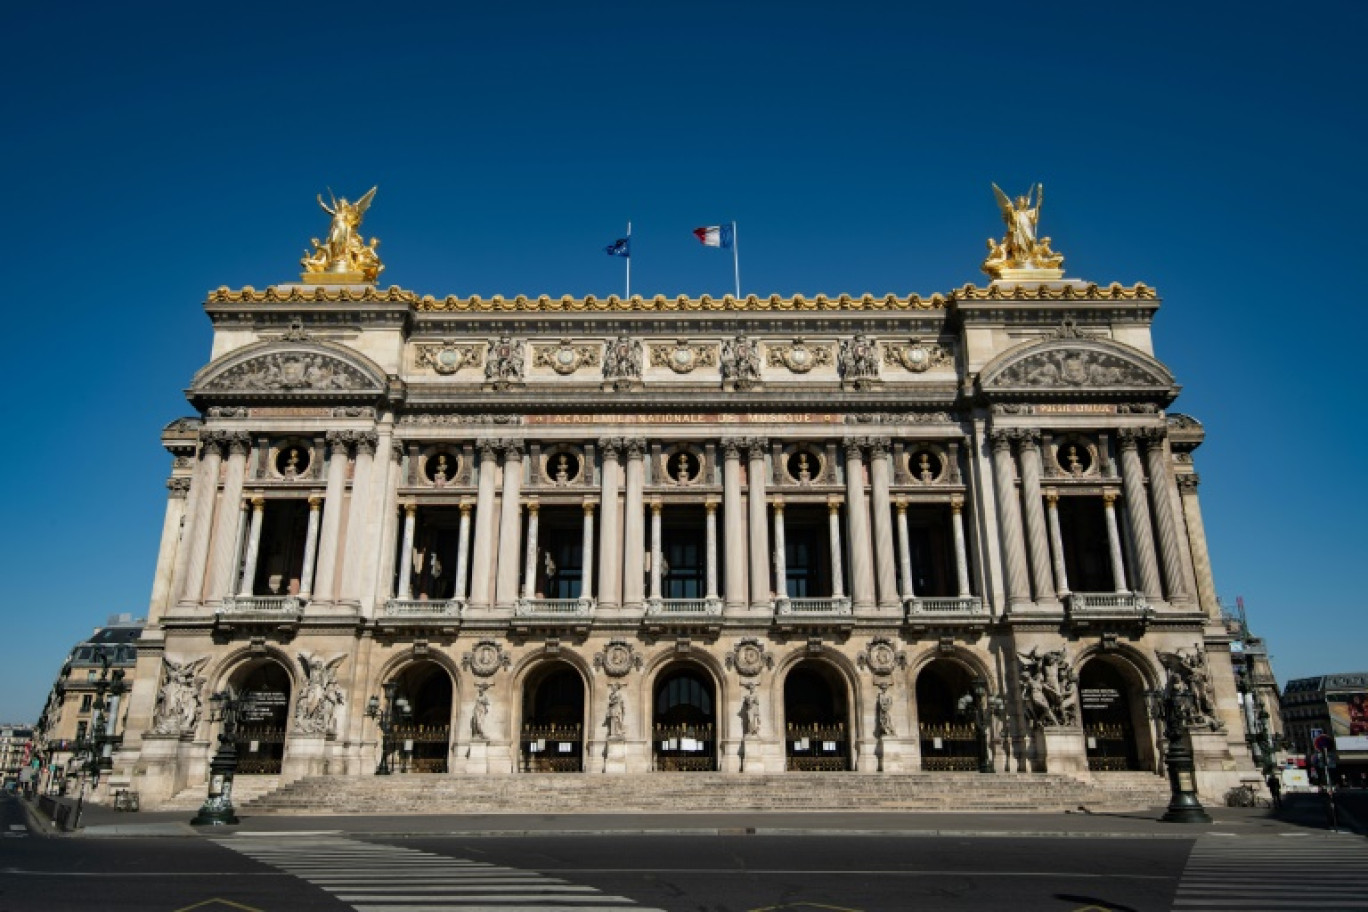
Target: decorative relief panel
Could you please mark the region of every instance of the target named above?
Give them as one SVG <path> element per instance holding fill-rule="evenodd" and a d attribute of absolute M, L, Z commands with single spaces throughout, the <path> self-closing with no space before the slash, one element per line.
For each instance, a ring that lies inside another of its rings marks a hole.
<path fill-rule="evenodd" d="M 906 667 L 906 656 L 904 652 L 897 650 L 892 641 L 885 637 L 876 637 L 870 642 L 865 651 L 859 653 L 857 658 L 859 666 L 870 670 L 873 674 L 883 676 L 891 674 L 896 669 Z"/>
<path fill-rule="evenodd" d="M 773 656 L 766 652 L 764 645 L 760 640 L 753 638 L 744 638 L 737 643 L 731 653 L 726 656 L 726 664 L 729 669 L 734 669 L 743 676 L 752 677 L 758 675 L 766 668 L 772 668 L 774 663 Z"/>
<path fill-rule="evenodd" d="M 485 379 L 498 387 L 503 387 L 512 382 L 521 381 L 523 377 L 525 356 L 523 340 L 513 340 L 508 334 L 488 342 L 485 366 Z"/>
<path fill-rule="evenodd" d="M 623 640 L 614 640 L 609 642 L 603 650 L 594 656 L 594 664 L 596 668 L 601 669 L 613 677 L 623 677 L 633 669 L 641 669 L 643 662 L 642 657 L 634 651 L 632 644 Z"/>
<path fill-rule="evenodd" d="M 310 352 L 273 352 L 255 357 L 228 369 L 205 385 L 204 390 L 365 390 L 374 388 L 374 381 L 352 365 L 326 354 Z"/>
<path fill-rule="evenodd" d="M 480 367 L 483 363 L 483 353 L 480 347 L 475 345 L 459 345 L 449 342 L 439 345 L 416 345 L 416 366 L 421 367 L 429 367 L 439 374 L 446 375 L 452 374 L 466 367 Z"/>
<path fill-rule="evenodd" d="M 699 367 L 716 367 L 718 363 L 716 347 L 709 345 L 689 345 L 683 339 L 674 345 L 654 344 L 649 346 L 650 365 L 654 367 L 666 367 L 679 374 L 687 374 Z"/>
<path fill-rule="evenodd" d="M 548 367 L 562 375 L 569 375 L 585 367 L 597 367 L 601 364 L 600 347 L 596 344 L 575 345 L 569 340 L 563 340 L 557 345 L 533 345 L 533 367 Z"/>
<path fill-rule="evenodd" d="M 816 367 L 831 366 L 835 362 L 834 352 L 830 346 L 818 345 L 808 346 L 800 336 L 790 345 L 767 346 L 767 363 L 773 367 L 781 366 L 796 374 L 804 374 Z"/>
<path fill-rule="evenodd" d="M 921 373 L 933 368 L 953 366 L 954 360 L 953 351 L 946 347 L 916 338 L 905 344 L 893 343 L 886 345 L 884 352 L 884 363 L 890 365 L 900 365 L 909 372 Z"/>
<path fill-rule="evenodd" d="M 480 677 L 490 677 L 500 669 L 509 667 L 511 663 L 511 657 L 503 649 L 502 645 L 495 640 L 486 639 L 478 641 L 471 651 L 464 654 L 462 658 L 462 666 Z"/>
<path fill-rule="evenodd" d="M 837 363 L 842 378 L 848 381 L 869 380 L 877 379 L 879 366 L 879 348 L 877 342 L 865 334 L 858 334 L 850 339 L 842 340 L 839 344 Z"/>
<path fill-rule="evenodd" d="M 1116 386 L 1153 385 L 1156 379 L 1152 374 L 1133 363 L 1108 353 L 1079 349 L 1057 349 L 1032 355 L 1005 369 L 997 379 L 1003 385 L 1045 387 Z"/>

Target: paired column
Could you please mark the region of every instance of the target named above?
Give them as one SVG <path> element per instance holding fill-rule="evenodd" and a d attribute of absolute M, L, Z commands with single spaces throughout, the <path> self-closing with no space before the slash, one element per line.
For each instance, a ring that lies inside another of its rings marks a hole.
<path fill-rule="evenodd" d="M 222 451 L 221 435 L 217 432 L 205 432 L 202 436 L 202 446 L 187 498 L 181 535 L 172 576 L 173 599 L 179 604 L 187 606 L 197 604 L 200 598 L 206 564 L 208 535 L 219 478 Z"/>
<path fill-rule="evenodd" d="M 170 603 L 173 590 L 175 570 L 180 564 L 178 551 L 182 546 L 182 529 L 187 517 L 187 497 L 193 480 L 188 476 L 173 476 L 167 480 L 168 494 L 154 580 L 149 603 L 149 623 L 155 625 Z"/>
<path fill-rule="evenodd" d="M 1169 601 L 1174 602 L 1187 600 L 1187 588 L 1178 529 L 1180 519 L 1176 516 L 1169 480 L 1169 474 L 1164 441 L 1165 431 L 1155 428 L 1146 435 L 1151 500 L 1159 529 L 1160 556 L 1162 560 L 1163 574 Z"/>
<path fill-rule="evenodd" d="M 705 597 L 710 606 L 719 601 L 717 565 L 717 502 L 709 498 L 705 503 Z"/>
<path fill-rule="evenodd" d="M 650 503 L 651 517 L 651 545 L 649 601 L 658 605 L 662 598 L 662 533 L 661 522 L 662 504 L 659 499 L 655 499 Z"/>
<path fill-rule="evenodd" d="M 521 508 L 520 497 L 522 474 L 522 458 L 521 441 L 505 441 L 503 446 L 504 456 L 503 485 L 498 538 L 498 549 L 495 588 L 495 607 L 501 609 L 514 609 L 518 594 L 517 590 L 519 563 L 517 558 L 519 541 L 521 536 Z"/>
<path fill-rule="evenodd" d="M 536 597 L 537 562 L 539 551 L 538 541 L 539 527 L 539 502 L 534 499 L 527 504 L 528 516 L 528 525 L 526 539 L 526 547 L 524 565 L 524 575 L 523 598 L 529 600 Z"/>
<path fill-rule="evenodd" d="M 1042 468 L 1039 446 L 1040 434 L 1036 429 L 1018 431 L 1019 450 L 1021 470 L 1021 498 L 1025 508 L 1025 523 L 1034 587 L 1034 597 L 1037 602 L 1047 602 L 1056 600 L 1056 587 L 1051 575 L 1051 563 L 1049 549 L 1049 535 L 1043 509 L 1041 484 Z"/>
<path fill-rule="evenodd" d="M 318 558 L 314 586 L 315 602 L 331 602 L 334 598 L 342 507 L 350 444 L 353 438 L 352 432 L 334 431 L 328 432 L 326 440 L 329 450 L 329 458 L 318 549 Z"/>
<path fill-rule="evenodd" d="M 497 518 L 495 514 L 498 441 L 485 439 L 476 442 L 480 453 L 475 521 L 476 525 L 469 600 L 472 605 L 488 607 L 495 555 L 494 548 L 494 537 Z"/>
<path fill-rule="evenodd" d="M 1132 542 L 1135 548 L 1138 563 L 1140 588 L 1143 593 L 1157 599 L 1163 597 L 1148 506 L 1146 499 L 1144 478 L 1137 447 L 1138 434 L 1133 429 L 1123 429 L 1117 433 L 1121 457 L 1123 489 Z"/>
<path fill-rule="evenodd" d="M 626 460 L 623 528 L 623 563 L 622 608 L 629 610 L 640 610 L 644 603 L 645 570 L 644 489 L 644 441 L 632 439 L 625 442 Z"/>
<path fill-rule="evenodd" d="M 912 573 L 908 522 L 907 517 L 907 503 L 905 498 L 899 497 L 896 502 L 899 555 L 899 565 L 901 580 L 901 595 L 904 600 L 909 600 L 915 597 Z"/>
<path fill-rule="evenodd" d="M 594 566 L 593 562 L 594 550 L 594 513 L 597 505 L 591 500 L 585 500 L 582 505 L 583 520 L 582 529 L 582 574 L 581 591 L 579 597 L 581 603 L 590 603 L 594 596 Z"/>
<path fill-rule="evenodd" d="M 753 609 L 765 608 L 771 604 L 772 592 L 770 584 L 770 553 L 768 545 L 767 513 L 764 457 L 767 440 L 761 438 L 747 439 L 748 457 L 747 485 L 748 491 L 750 552 L 750 604 Z"/>
<path fill-rule="evenodd" d="M 411 580 L 412 572 L 414 537 L 417 508 L 415 504 L 404 504 L 404 518 L 398 586 L 398 598 L 405 600 L 412 599 L 412 585 Z"/>
<path fill-rule="evenodd" d="M 1108 540 L 1110 561 L 1115 591 L 1123 594 L 1128 591 L 1122 552 L 1122 546 L 1116 514 L 1115 503 L 1117 496 L 1115 491 L 1104 491 L 1103 496 L 1104 511 Z"/>
<path fill-rule="evenodd" d="M 832 591 L 833 599 L 845 599 L 843 567 L 843 553 L 840 528 L 840 501 L 833 497 L 827 500 L 829 523 L 829 536 Z"/>
<path fill-rule="evenodd" d="M 304 600 L 311 599 L 314 583 L 314 569 L 317 555 L 321 512 L 323 498 L 317 495 L 310 495 L 308 499 L 309 512 L 304 553 L 302 565 L 299 597 Z"/>
<path fill-rule="evenodd" d="M 220 602 L 224 596 L 232 594 L 234 578 L 238 523 L 241 516 L 241 501 L 245 477 L 247 454 L 250 448 L 249 435 L 244 432 L 233 432 L 228 442 L 229 457 L 212 539 L 206 602 L 211 604 Z"/>
<path fill-rule="evenodd" d="M 782 496 L 776 496 L 773 500 L 774 520 L 774 565 L 775 581 L 774 590 L 776 605 L 782 607 L 788 603 L 785 530 L 784 502 Z"/>
<path fill-rule="evenodd" d="M 1061 599 L 1070 594 L 1064 557 L 1058 510 L 1058 491 L 1050 490 L 1045 493 L 1050 541 L 1057 595 Z"/>
<path fill-rule="evenodd" d="M 237 595 L 244 598 L 252 596 L 258 562 L 265 498 L 258 495 L 251 498 L 251 518 L 247 541 L 246 553 L 243 563 L 243 570 Z"/>
<path fill-rule="evenodd" d="M 355 446 L 356 454 L 353 474 L 345 544 L 343 552 L 342 584 L 339 593 L 340 599 L 359 606 L 365 587 L 365 570 L 378 555 L 372 545 L 369 528 L 372 472 L 377 444 L 377 433 L 369 431 L 361 431 L 355 433 Z"/>
<path fill-rule="evenodd" d="M 466 585 L 469 572 L 469 552 L 471 528 L 471 513 L 472 505 L 463 499 L 459 506 L 460 514 L 458 533 L 458 549 L 455 580 L 453 594 L 453 599 L 457 601 L 464 601 L 468 595 Z"/>
<path fill-rule="evenodd" d="M 963 499 L 956 498 L 951 501 L 952 527 L 955 550 L 955 562 L 959 596 L 968 598 L 971 594 L 968 570 L 968 561 L 965 532 L 963 518 Z"/>
<path fill-rule="evenodd" d="M 721 440 L 724 456 L 723 479 L 724 542 L 725 552 L 725 607 L 729 610 L 741 610 L 747 606 L 747 540 L 741 493 L 740 450 L 743 442 L 733 437 Z"/>
<path fill-rule="evenodd" d="M 1030 591 L 1020 509 L 1011 449 L 1012 432 L 1008 430 L 994 430 L 991 436 L 993 455 L 994 480 L 1004 555 L 1008 601 L 1012 606 L 1030 602 Z"/>
<path fill-rule="evenodd" d="M 890 463 L 887 438 L 877 437 L 869 439 L 870 455 L 870 477 L 872 520 L 874 538 L 877 590 L 879 607 L 886 609 L 896 609 L 901 605 L 897 585 L 897 563 L 892 525 L 892 509 L 890 493 Z"/>
<path fill-rule="evenodd" d="M 1186 522 L 1193 560 L 1199 603 L 1208 616 L 1217 617 L 1219 606 L 1206 541 L 1198 494 L 1199 476 L 1194 473 L 1177 475 L 1176 482 L 1180 495 L 1180 502 Z"/>
<path fill-rule="evenodd" d="M 620 570 L 622 553 L 618 533 L 619 512 L 618 507 L 621 468 L 619 458 L 622 441 L 617 439 L 601 439 L 598 443 L 602 457 L 599 544 L 599 558 L 600 564 L 598 605 L 602 608 L 615 608 L 620 606 L 622 574 Z"/>
<path fill-rule="evenodd" d="M 873 608 L 875 604 L 875 589 L 868 513 L 865 499 L 864 470 L 862 452 L 864 441 L 852 439 L 845 442 L 846 462 L 846 507 L 849 539 L 850 543 L 851 583 L 853 606 L 856 610 Z"/>

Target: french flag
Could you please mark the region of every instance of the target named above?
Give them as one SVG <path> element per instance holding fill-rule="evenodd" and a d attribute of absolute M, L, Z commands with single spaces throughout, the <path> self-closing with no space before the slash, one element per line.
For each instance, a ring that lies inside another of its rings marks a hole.
<path fill-rule="evenodd" d="M 705 247 L 731 248 L 733 244 L 733 227 L 729 225 L 700 226 L 692 232 Z"/>

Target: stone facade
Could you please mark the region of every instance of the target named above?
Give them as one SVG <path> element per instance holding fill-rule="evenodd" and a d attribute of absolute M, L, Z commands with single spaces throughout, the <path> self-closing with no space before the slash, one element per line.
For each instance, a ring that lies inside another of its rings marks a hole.
<path fill-rule="evenodd" d="M 243 775 L 371 774 L 384 753 L 396 769 L 440 775 L 676 770 L 744 772 L 968 770 L 987 760 L 1001 772 L 1064 771 L 1082 777 L 1158 769 L 1156 726 L 1143 697 L 1165 681 L 1163 654 L 1197 656 L 1211 692 L 1198 750 L 1202 791 L 1218 795 L 1249 763 L 1201 520 L 1192 454 L 1204 433 L 1197 421 L 1168 411 L 1180 387 L 1152 350 L 1150 326 L 1160 304 L 1153 289 L 1063 280 L 967 286 L 942 295 L 873 297 L 440 299 L 366 285 L 287 285 L 211 292 L 212 354 L 187 391 L 197 416 L 168 424 L 162 439 L 173 458 L 163 538 L 118 762 L 150 807 L 203 780 L 218 728 L 200 707 L 210 693 L 232 687 L 246 707 L 238 738 Z"/>

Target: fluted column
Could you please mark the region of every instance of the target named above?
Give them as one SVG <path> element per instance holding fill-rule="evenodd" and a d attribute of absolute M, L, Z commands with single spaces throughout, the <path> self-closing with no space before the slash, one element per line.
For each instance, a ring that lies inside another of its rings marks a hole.
<path fill-rule="evenodd" d="M 413 549 L 417 504 L 409 503 L 404 505 L 404 517 L 398 586 L 398 598 L 407 600 L 412 598 L 412 586 L 411 582 L 413 557 Z"/>
<path fill-rule="evenodd" d="M 1163 574 L 1169 601 L 1176 602 L 1187 600 L 1187 589 L 1178 531 L 1179 521 L 1175 514 L 1170 478 L 1164 444 L 1164 430 L 1152 429 L 1146 437 L 1151 499 L 1159 530 L 1159 549 L 1162 562 Z"/>
<path fill-rule="evenodd" d="M 764 458 L 767 441 L 761 437 L 747 440 L 748 456 L 747 485 L 749 514 L 750 568 L 750 603 L 752 609 L 767 608 L 771 605 L 772 591 L 770 583 L 771 561 L 769 545 Z"/>
<path fill-rule="evenodd" d="M 619 543 L 619 511 L 618 506 L 621 468 L 619 458 L 622 441 L 618 439 L 601 439 L 598 443 L 602 456 L 599 536 L 599 588 L 598 605 L 602 608 L 617 608 L 621 602 L 621 562 L 622 554 Z"/>
<path fill-rule="evenodd" d="M 239 597 L 248 597 L 252 595 L 257 569 L 265 501 L 264 497 L 258 495 L 251 498 L 251 518 L 241 580 L 237 593 Z"/>
<path fill-rule="evenodd" d="M 909 600 L 915 597 L 910 550 L 909 530 L 907 516 L 907 500 L 900 496 L 895 503 L 897 514 L 897 524 L 899 555 L 899 565 L 901 580 L 901 597 L 905 600 Z"/>
<path fill-rule="evenodd" d="M 863 440 L 847 440 L 845 445 L 846 459 L 846 508 L 851 564 L 851 585 L 853 606 L 856 610 L 873 608 L 875 604 L 875 586 L 868 514 L 866 506 L 863 459 L 862 452 Z"/>
<path fill-rule="evenodd" d="M 1015 474 L 1011 450 L 1011 431 L 997 430 L 992 433 L 994 479 L 1005 564 L 1008 600 L 1011 605 L 1019 605 L 1030 601 L 1029 581 L 1020 510 L 1020 500 L 1017 495 Z"/>
<path fill-rule="evenodd" d="M 458 530 L 458 537 L 456 571 L 453 593 L 453 599 L 459 601 L 467 599 L 467 580 L 469 575 L 470 555 L 471 520 L 472 504 L 466 500 L 462 500 L 459 506 L 460 514 Z"/>
<path fill-rule="evenodd" d="M 203 436 L 200 458 L 193 475 L 185 512 L 185 521 L 178 550 L 172 583 L 177 603 L 186 606 L 197 604 L 201 597 L 207 560 L 207 548 L 222 459 L 222 434 L 207 431 Z"/>
<path fill-rule="evenodd" d="M 495 584 L 495 608 L 512 610 L 518 597 L 519 546 L 521 535 L 521 504 L 522 458 L 521 441 L 507 441 L 504 448 L 503 488 L 498 539 L 498 551 Z"/>
<path fill-rule="evenodd" d="M 477 442 L 480 455 L 475 520 L 475 529 L 469 602 L 474 606 L 489 607 L 490 583 L 494 574 L 496 514 L 496 480 L 498 449 L 498 441 L 486 439 Z"/>
<path fill-rule="evenodd" d="M 378 424 L 376 457 L 373 462 L 367 511 L 368 534 L 363 547 L 364 561 L 361 597 L 363 611 L 373 614 L 377 607 L 381 608 L 392 595 L 395 582 L 394 562 L 399 545 L 399 530 L 397 498 L 403 454 L 402 445 L 395 442 L 393 436 L 393 416 L 387 413 Z"/>
<path fill-rule="evenodd" d="M 971 596 L 971 590 L 968 572 L 968 560 L 963 517 L 963 499 L 956 498 L 951 501 L 952 521 L 952 528 L 955 551 L 955 563 L 959 597 L 967 597 Z"/>
<path fill-rule="evenodd" d="M 1108 540 L 1110 563 L 1115 591 L 1120 594 L 1128 591 L 1122 553 L 1122 546 L 1116 514 L 1115 503 L 1117 495 L 1114 491 L 1105 491 L 1103 495 L 1104 511 Z"/>
<path fill-rule="evenodd" d="M 175 476 L 167 480 L 168 494 L 153 585 L 149 601 L 149 626 L 155 625 L 172 600 L 174 575 L 179 564 L 179 550 L 183 547 L 182 530 L 188 514 L 187 501 L 192 482 L 191 477 Z"/>
<path fill-rule="evenodd" d="M 1021 497 L 1024 507 L 1025 527 L 1031 564 L 1034 597 L 1037 602 L 1055 601 L 1058 589 L 1052 576 L 1049 548 L 1049 533 L 1043 510 L 1041 485 L 1042 467 L 1039 446 L 1039 431 L 1032 429 L 1018 432 L 1021 473 Z"/>
<path fill-rule="evenodd" d="M 715 500 L 710 499 L 705 502 L 705 597 L 709 604 L 719 602 L 717 563 L 717 504 Z"/>
<path fill-rule="evenodd" d="M 1199 476 L 1194 473 L 1178 475 L 1176 479 L 1192 552 L 1199 604 L 1208 616 L 1215 617 L 1220 613 L 1209 556 L 1198 494 Z"/>
<path fill-rule="evenodd" d="M 897 564 L 892 524 L 892 509 L 890 493 L 889 439 L 880 437 L 870 438 L 870 460 L 869 464 L 872 518 L 875 552 L 876 585 L 879 607 L 886 609 L 896 609 L 900 604 L 897 582 Z"/>
<path fill-rule="evenodd" d="M 1044 493 L 1047 510 L 1048 526 L 1057 596 L 1062 599 L 1070 593 L 1067 577 L 1058 510 L 1058 492 L 1052 489 Z"/>
<path fill-rule="evenodd" d="M 321 513 L 323 498 L 317 495 L 310 495 L 308 499 L 309 510 L 305 544 L 302 565 L 299 598 L 307 600 L 313 595 L 314 577 L 314 570 L 317 554 Z"/>
<path fill-rule="evenodd" d="M 597 505 L 591 500 L 585 500 L 582 505 L 583 518 L 582 529 L 582 576 L 580 600 L 586 602 L 594 598 L 594 513 Z"/>
<path fill-rule="evenodd" d="M 721 442 L 724 451 L 723 492 L 725 562 L 725 606 L 727 610 L 739 610 L 746 608 L 748 579 L 747 568 L 747 537 L 742 505 L 740 459 L 741 440 L 726 437 Z"/>
<path fill-rule="evenodd" d="M 1154 539 L 1145 490 L 1144 478 L 1137 446 L 1137 433 L 1130 429 L 1122 429 L 1117 435 L 1121 458 L 1123 489 L 1130 527 L 1132 543 L 1136 551 L 1141 591 L 1145 594 L 1157 599 L 1163 597 L 1155 551 Z"/>
<path fill-rule="evenodd" d="M 206 589 L 206 603 L 217 604 L 224 597 L 232 594 L 234 578 L 237 538 L 237 527 L 241 514 L 241 504 L 247 456 L 250 446 L 249 435 L 244 432 L 234 432 L 228 443 L 229 454 L 223 489 L 216 517 L 211 548 L 208 583 Z"/>
<path fill-rule="evenodd" d="M 537 565 L 539 550 L 538 542 L 539 526 L 539 502 L 534 499 L 527 504 L 528 522 L 526 540 L 523 599 L 532 599 L 536 597 L 536 587 Z"/>
<path fill-rule="evenodd" d="M 314 581 L 314 602 L 331 602 L 334 597 L 342 507 L 351 433 L 335 431 L 327 434 L 327 443 L 330 451 L 319 539 L 317 566 Z"/>
<path fill-rule="evenodd" d="M 659 603 L 662 598 L 662 510 L 662 502 L 658 499 L 653 499 L 650 504 L 651 518 L 651 534 L 650 583 L 649 598 L 652 603 Z"/>
<path fill-rule="evenodd" d="M 828 514 L 830 556 L 832 587 L 832 598 L 841 599 L 845 598 L 843 567 L 843 553 L 840 528 L 840 501 L 834 497 L 827 500 Z"/>
<path fill-rule="evenodd" d="M 776 605 L 782 607 L 788 602 L 787 579 L 784 501 L 782 497 L 776 495 L 773 499 L 774 546 L 774 573 L 775 577 L 774 588 Z"/>
<path fill-rule="evenodd" d="M 362 600 L 366 568 L 378 555 L 372 545 L 370 531 L 371 481 L 378 435 L 370 430 L 356 433 L 356 455 L 352 482 L 345 543 L 343 553 L 342 583 L 339 595 L 340 599 L 357 606 Z"/>
<path fill-rule="evenodd" d="M 644 443 L 639 440 L 627 440 L 626 455 L 623 531 L 623 609 L 639 610 L 644 606 L 645 592 L 645 519 L 644 488 Z"/>

